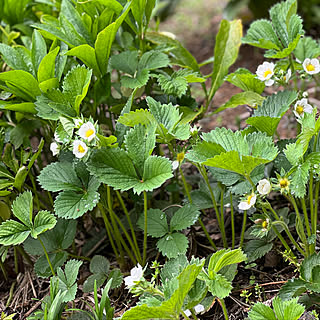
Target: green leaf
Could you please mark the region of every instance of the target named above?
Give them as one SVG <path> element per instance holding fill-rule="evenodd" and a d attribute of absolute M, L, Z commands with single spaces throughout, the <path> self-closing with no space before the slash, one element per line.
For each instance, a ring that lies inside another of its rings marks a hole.
<path fill-rule="evenodd" d="M 29 235 L 30 233 L 30 228 L 16 221 L 12 220 L 7 220 L 1 224 L 0 227 L 0 244 L 8 246 L 11 245 L 16 245 L 21 243 L 24 242 Z"/>
<path fill-rule="evenodd" d="M 147 232 L 149 236 L 156 237 L 162 237 L 168 233 L 169 231 L 166 214 L 159 209 L 149 209 L 147 213 Z M 138 220 L 138 224 L 141 229 L 144 230 L 144 220 L 142 215 L 141 218 Z"/>
<path fill-rule="evenodd" d="M 281 288 L 279 292 L 279 297 L 283 300 L 287 300 L 300 296 L 307 290 L 305 281 L 301 279 L 293 278 L 294 279 L 289 279 Z"/>
<path fill-rule="evenodd" d="M 94 291 L 94 286 L 96 281 L 96 287 L 99 288 L 101 287 L 106 280 L 107 279 L 107 275 L 103 273 L 94 273 L 87 278 L 83 285 L 83 292 L 90 292 Z"/>
<path fill-rule="evenodd" d="M 56 47 L 55 49 L 51 51 L 46 55 L 43 58 L 39 64 L 37 76 L 39 83 L 46 81 L 55 77 L 55 64 L 56 58 L 60 49 L 60 47 Z"/>
<path fill-rule="evenodd" d="M 215 273 L 213 277 L 213 279 L 207 280 L 205 281 L 208 287 L 208 291 L 214 296 L 219 297 L 217 298 L 222 299 L 226 297 L 231 293 L 232 287 L 231 283 L 223 276 L 217 273 Z"/>
<path fill-rule="evenodd" d="M 274 134 L 281 119 L 286 112 L 290 107 L 290 106 L 297 98 L 297 93 L 292 91 L 281 91 L 268 97 L 263 101 L 262 105 L 257 108 L 252 117 L 248 118 L 246 122 L 254 127 L 258 130 L 266 133 L 271 136 Z"/>
<path fill-rule="evenodd" d="M 87 44 L 83 44 L 83 45 L 78 46 L 71 49 L 65 53 L 65 55 L 70 56 L 74 56 L 83 61 L 88 68 L 93 69 L 94 73 L 99 76 L 101 75 L 99 67 L 96 59 L 95 52 L 94 48 Z"/>
<path fill-rule="evenodd" d="M 273 301 L 273 308 L 278 320 L 284 320 L 288 319 L 297 320 L 301 317 L 305 310 L 304 306 L 298 303 L 298 297 L 290 300 L 288 301 L 282 301 L 279 297 L 275 297 Z"/>
<path fill-rule="evenodd" d="M 24 224 L 30 229 L 31 229 L 33 224 L 32 223 L 33 205 L 32 192 L 31 194 L 30 190 L 19 195 L 13 203 L 12 208 L 14 216 L 18 218 Z"/>
<path fill-rule="evenodd" d="M 196 206 L 190 204 L 184 206 L 174 213 L 174 214 L 170 221 L 170 231 L 179 231 L 187 228 L 193 225 L 198 219 L 201 213 L 202 212 L 198 211 Z"/>
<path fill-rule="evenodd" d="M 91 177 L 88 189 L 78 193 L 74 191 L 64 191 L 59 194 L 56 198 L 54 205 L 56 215 L 63 218 L 68 219 L 75 219 L 81 216 L 87 212 L 92 210 L 97 204 L 99 200 L 100 195 L 97 190 L 100 184 L 95 177 Z"/>
<path fill-rule="evenodd" d="M 88 70 L 88 69 L 82 66 L 77 66 L 70 71 L 66 76 L 63 83 L 63 89 L 64 93 L 72 95 L 73 101 L 73 106 L 78 115 L 79 113 L 80 105 L 82 101 L 85 97 L 87 93 L 90 83 L 92 74 L 92 70 Z"/>
<path fill-rule="evenodd" d="M 320 254 L 315 254 L 315 253 L 310 256 L 304 259 L 301 265 L 300 269 L 300 273 L 301 277 L 303 280 L 308 282 L 312 282 L 313 270 L 315 267 L 320 266 Z"/>
<path fill-rule="evenodd" d="M 226 81 L 227 81 L 240 88 L 244 91 L 251 91 L 260 94 L 264 91 L 265 87 L 265 86 L 264 82 L 256 78 L 256 75 L 251 73 L 248 69 L 240 68 L 235 71 L 235 72 L 230 74 L 226 77 Z"/>
<path fill-rule="evenodd" d="M 34 29 L 32 37 L 32 41 L 31 56 L 34 70 L 37 72 L 41 61 L 47 53 L 47 48 L 46 43 L 39 31 L 35 30 Z"/>
<path fill-rule="evenodd" d="M 141 124 L 146 126 L 150 126 L 154 124 L 155 123 L 155 119 L 153 115 L 152 115 L 150 111 L 143 109 L 139 109 L 135 111 L 130 111 L 129 113 L 125 113 L 118 118 L 118 123 L 120 123 L 126 126 L 134 127 L 136 125 Z"/>
<path fill-rule="evenodd" d="M 0 109 L 5 110 L 16 111 L 14 112 L 29 113 L 33 114 L 37 113 L 36 108 L 35 110 L 35 105 L 34 103 L 30 103 L 28 102 L 15 104 L 0 102 Z"/>
<path fill-rule="evenodd" d="M 294 166 L 298 164 L 302 158 L 304 153 L 303 147 L 301 144 L 295 143 L 290 143 L 286 145 L 286 149 L 284 150 L 283 151 L 286 156 L 287 160 L 289 161 L 292 166 Z"/>
<path fill-rule="evenodd" d="M 241 44 L 242 30 L 242 25 L 240 20 L 235 20 L 230 22 L 226 20 L 222 20 L 216 39 L 215 45 L 214 54 L 215 59 L 213 68 L 211 90 L 210 88 L 209 94 L 210 100 L 214 95 L 223 82 L 226 75 L 227 75 L 229 67 L 234 63 L 238 55 L 239 48 Z"/>
<path fill-rule="evenodd" d="M 40 211 L 35 217 L 33 227 L 31 231 L 31 236 L 34 238 L 38 238 L 36 237 L 46 231 L 54 228 L 57 222 L 57 221 L 54 215 L 47 211 Z"/>
<path fill-rule="evenodd" d="M 260 302 L 256 303 L 255 303 L 248 315 L 250 320 L 277 320 L 273 311 L 270 307 Z"/>
<path fill-rule="evenodd" d="M 78 261 L 73 259 L 74 260 L 69 260 L 65 266 L 65 270 L 64 271 L 60 268 L 57 269 L 57 275 L 59 279 L 59 290 L 66 293 L 63 300 L 65 302 L 71 301 L 75 299 L 77 289 L 77 285 L 76 280 L 78 275 L 79 269 L 82 264 L 82 261 Z"/>
<path fill-rule="evenodd" d="M 62 0 L 61 5 L 61 13 L 70 23 L 74 27 L 78 34 L 82 36 L 86 41 L 89 45 L 93 45 L 93 40 L 91 35 L 86 25 L 82 20 L 80 15 L 77 10 L 73 7 L 72 3 L 68 0 Z"/>
<path fill-rule="evenodd" d="M 115 38 L 117 32 L 122 23 L 126 17 L 131 7 L 131 2 L 128 2 L 124 8 L 122 14 L 117 18 L 115 22 L 114 22 L 109 25 L 98 34 L 95 43 L 95 47 L 96 59 L 98 63 L 101 73 L 103 74 L 107 71 L 107 67 L 111 49 L 112 44 Z"/>
<path fill-rule="evenodd" d="M 310 162 L 305 162 L 301 165 L 298 165 L 297 167 L 292 174 L 292 177 L 290 181 L 290 188 L 292 195 L 293 193 L 295 197 L 301 198 L 305 196 L 306 194 L 306 185 L 309 179 Z"/>
<path fill-rule="evenodd" d="M 150 50 L 150 51 L 144 53 L 141 58 L 138 65 L 138 72 L 144 70 L 144 69 L 149 70 L 153 70 L 163 68 L 168 66 L 170 62 L 169 58 L 168 57 L 165 53 L 158 51 L 154 50 Z"/>
<path fill-rule="evenodd" d="M 209 142 L 203 140 L 194 145 L 191 150 L 187 153 L 185 157 L 190 161 L 197 163 L 202 163 L 206 161 L 211 158 L 215 157 L 215 156 L 220 154 L 225 151 L 223 147 L 218 144 L 214 142 L 209 141 Z"/>
<path fill-rule="evenodd" d="M 260 105 L 263 103 L 264 99 L 261 95 L 254 92 L 248 91 L 247 92 L 243 92 L 233 95 L 228 102 L 214 110 L 214 114 L 218 113 L 226 109 L 231 108 L 235 108 L 239 106 L 240 105 L 247 105 L 251 107 L 257 107 L 255 106 Z"/>
<path fill-rule="evenodd" d="M 174 39 L 159 32 L 146 32 L 146 38 L 147 40 L 157 44 L 161 45 L 166 48 L 170 48 L 168 50 L 174 57 L 172 63 L 175 64 L 182 66 L 180 67 L 190 68 L 195 71 L 199 71 L 199 66 L 196 60 L 188 50 L 183 47 L 179 41 Z"/>
<path fill-rule="evenodd" d="M 188 240 L 185 235 L 181 233 L 175 232 L 170 234 L 166 235 L 157 242 L 157 247 L 162 254 L 170 259 L 171 258 L 176 258 L 178 255 L 187 253 L 186 252 L 188 247 Z"/>
<path fill-rule="evenodd" d="M 90 262 L 90 272 L 95 273 L 103 273 L 107 274 L 109 272 L 110 264 L 109 260 L 103 256 L 99 255 L 95 255 Z"/>
<path fill-rule="evenodd" d="M 4 221 L 9 219 L 11 215 L 11 212 L 8 206 L 4 201 L 0 201 L 0 218 Z"/>
<path fill-rule="evenodd" d="M 293 52 L 295 56 L 298 60 L 302 62 L 307 58 L 317 58 L 320 54 L 320 47 L 318 43 L 315 40 L 308 36 L 306 36 L 302 38 L 301 37 L 296 47 Z"/>
<path fill-rule="evenodd" d="M 29 73 L 25 71 L 19 70 L 11 70 L 13 71 L 9 71 L 0 73 L 0 81 L 4 81 L 6 84 L 8 86 L 19 89 L 20 91 L 28 97 L 27 101 L 33 101 L 35 100 L 37 96 L 41 95 L 41 92 L 39 88 L 37 80 Z"/>
<path fill-rule="evenodd" d="M 112 69 L 115 69 L 131 75 L 134 76 L 138 66 L 138 51 L 125 51 L 119 54 L 115 55 L 113 55 L 110 59 L 110 64 Z"/>
<path fill-rule="evenodd" d="M 143 69 L 143 70 L 137 73 L 135 77 L 123 76 L 121 78 L 121 86 L 125 87 L 126 88 L 132 88 L 130 89 L 140 88 L 147 84 L 148 81 L 150 76 L 149 71 L 145 69 Z"/>
<path fill-rule="evenodd" d="M 45 256 L 46 255 L 42 255 L 36 262 L 34 266 L 34 269 L 37 275 L 42 278 L 46 278 L 52 275 L 52 273 L 49 265 Z M 60 267 L 64 264 L 67 259 L 68 255 L 67 252 L 61 251 L 63 252 L 51 253 L 48 254 L 49 258 L 54 270 L 56 271 L 58 267 Z"/>
<path fill-rule="evenodd" d="M 270 243 L 265 240 L 261 239 L 255 239 L 247 242 L 244 247 L 244 251 L 248 258 L 248 262 L 252 262 L 262 257 L 271 250 L 273 246 L 272 242 Z"/>
<path fill-rule="evenodd" d="M 125 141 L 126 149 L 130 158 L 131 158 L 140 176 L 143 174 L 144 164 L 147 159 L 152 153 L 153 149 L 155 148 L 156 138 L 154 130 L 147 130 L 145 126 L 139 124 L 129 131 L 127 133 L 125 137 Z"/>
<path fill-rule="evenodd" d="M 28 73 L 31 73 L 30 67 L 27 64 L 23 56 L 20 51 L 16 49 L 18 48 L 13 48 L 3 43 L 0 43 L 0 52 L 2 56 L 2 58 L 11 69 L 17 70 L 24 71 Z"/>
<path fill-rule="evenodd" d="M 75 172 L 71 163 L 63 162 L 58 162 L 50 164 L 43 169 L 38 177 L 38 181 L 43 189 L 54 192 L 65 190 L 63 191 L 77 191 L 82 190 L 82 186 L 81 182 L 77 176 Z"/>

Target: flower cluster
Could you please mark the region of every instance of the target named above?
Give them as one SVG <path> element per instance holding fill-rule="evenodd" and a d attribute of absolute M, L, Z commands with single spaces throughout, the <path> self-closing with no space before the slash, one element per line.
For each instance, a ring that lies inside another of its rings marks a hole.
<path fill-rule="evenodd" d="M 77 135 L 76 139 L 73 140 L 72 145 L 72 151 L 75 156 L 80 159 L 84 157 L 88 153 L 90 143 L 96 138 L 96 131 L 97 133 L 96 126 L 90 121 L 84 122 L 80 119 L 74 119 L 74 129 L 79 129 L 76 133 Z M 61 143 L 62 144 L 70 141 L 64 141 L 60 139 L 58 132 L 57 134 L 57 130 L 54 135 L 55 141 L 51 143 L 50 148 L 53 155 L 54 156 L 58 155 L 62 147 Z"/>

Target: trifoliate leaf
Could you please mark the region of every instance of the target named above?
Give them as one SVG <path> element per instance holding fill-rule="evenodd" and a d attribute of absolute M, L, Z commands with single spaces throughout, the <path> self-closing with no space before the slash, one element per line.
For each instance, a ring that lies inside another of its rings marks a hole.
<path fill-rule="evenodd" d="M 78 275 L 79 269 L 82 264 L 82 261 L 73 260 L 69 260 L 65 266 L 65 270 L 64 271 L 60 268 L 57 269 L 57 277 L 59 280 L 59 290 L 66 293 L 63 300 L 65 302 L 71 301 L 75 299 L 77 288 L 77 283 L 75 283 Z"/>
<path fill-rule="evenodd" d="M 159 209 L 149 209 L 147 213 L 147 232 L 149 236 L 156 237 L 161 237 L 167 234 L 169 231 L 166 214 Z M 138 224 L 141 229 L 144 230 L 144 220 L 142 215 L 141 214 L 139 221 L 138 219 Z"/>
<path fill-rule="evenodd" d="M 194 224 L 198 219 L 201 213 L 202 212 L 198 211 L 196 206 L 190 204 L 184 206 L 174 213 L 174 214 L 170 221 L 170 231 L 179 231 L 187 228 Z"/>
<path fill-rule="evenodd" d="M 41 186 L 46 190 L 54 192 L 65 190 L 63 191 L 77 191 L 82 190 L 82 185 L 73 168 L 72 164 L 67 162 L 57 162 L 51 164 L 47 166 L 43 169 L 38 177 L 38 180 Z"/>
<path fill-rule="evenodd" d="M 125 76 L 121 77 L 121 86 L 132 89 L 139 88 L 140 88 L 147 84 L 148 80 L 149 80 L 150 74 L 148 70 L 144 69 L 143 70 L 136 74 L 137 75 L 133 78 L 134 77 Z"/>
<path fill-rule="evenodd" d="M 244 251 L 248 258 L 248 262 L 251 262 L 257 260 L 257 259 L 262 257 L 271 250 L 273 246 L 272 242 L 270 243 L 265 240 L 259 239 L 255 239 L 247 242 L 244 247 Z"/>
<path fill-rule="evenodd" d="M 187 253 L 186 252 L 188 247 L 188 240 L 185 235 L 181 234 L 183 233 L 173 232 L 175 233 L 165 235 L 164 237 L 157 242 L 157 247 L 162 254 L 170 259 L 172 258 L 176 258 L 178 255 Z"/>

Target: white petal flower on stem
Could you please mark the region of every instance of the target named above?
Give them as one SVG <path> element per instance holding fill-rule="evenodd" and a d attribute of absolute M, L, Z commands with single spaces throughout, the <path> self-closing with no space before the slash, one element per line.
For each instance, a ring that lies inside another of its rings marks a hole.
<path fill-rule="evenodd" d="M 263 64 L 258 66 L 256 73 L 258 77 L 259 80 L 264 81 L 266 86 L 271 86 L 274 82 L 275 81 L 270 78 L 274 75 L 274 71 L 275 65 L 272 63 L 268 62 L 264 62 Z"/>
<path fill-rule="evenodd" d="M 179 161 L 177 160 L 176 160 L 172 162 L 172 169 L 174 172 L 177 168 L 178 170 L 179 165 Z"/>
<path fill-rule="evenodd" d="M 87 146 L 83 141 L 79 140 L 75 140 L 73 144 L 73 154 L 78 158 L 83 158 L 86 154 L 88 150 L 88 148 Z"/>
<path fill-rule="evenodd" d="M 319 60 L 315 58 L 313 59 L 306 58 L 303 63 L 303 68 L 305 71 L 307 73 L 311 75 L 316 74 L 320 72 L 320 67 Z"/>
<path fill-rule="evenodd" d="M 297 118 L 301 118 L 304 114 L 305 113 L 310 113 L 310 115 L 313 111 L 313 107 L 309 104 L 308 105 L 308 100 L 305 98 L 302 99 L 297 101 L 294 107 L 294 109 L 293 111 L 295 115 Z"/>
<path fill-rule="evenodd" d="M 191 311 L 188 309 L 186 310 L 184 310 L 185 315 L 188 317 L 192 316 L 191 315 Z"/>
<path fill-rule="evenodd" d="M 55 155 L 59 154 L 60 150 L 60 146 L 55 142 L 52 142 L 50 145 L 50 151 L 52 152 L 53 156 L 57 156 Z"/>
<path fill-rule="evenodd" d="M 78 132 L 78 135 L 82 138 L 89 141 L 89 142 L 94 139 L 96 135 L 96 131 L 94 126 L 93 123 L 89 122 L 85 122 L 80 128 Z"/>
<path fill-rule="evenodd" d="M 255 204 L 256 200 L 256 196 L 253 192 L 252 194 L 248 195 L 246 199 L 246 200 L 240 202 L 238 206 L 239 209 L 242 210 L 247 210 L 251 208 Z"/>
<path fill-rule="evenodd" d="M 270 180 L 265 179 L 261 179 L 263 180 L 260 180 L 257 187 L 257 191 L 262 195 L 266 195 L 270 193 L 271 189 L 271 185 L 269 181 Z"/>
<path fill-rule="evenodd" d="M 124 278 L 125 284 L 128 288 L 130 288 L 134 286 L 136 281 L 137 282 L 140 281 L 140 280 L 143 276 L 143 269 L 141 265 L 139 263 L 136 267 L 132 268 L 130 272 L 130 276 L 128 276 Z"/>
<path fill-rule="evenodd" d="M 290 68 L 287 70 L 286 76 L 285 74 L 284 79 L 284 80 L 287 84 L 290 79 L 292 75 L 292 72 Z"/>

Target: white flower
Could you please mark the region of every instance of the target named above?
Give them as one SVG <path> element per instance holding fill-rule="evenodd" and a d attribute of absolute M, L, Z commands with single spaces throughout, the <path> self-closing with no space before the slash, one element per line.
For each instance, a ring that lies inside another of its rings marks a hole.
<path fill-rule="evenodd" d="M 137 282 L 140 281 L 140 280 L 143 276 L 143 269 L 141 265 L 139 263 L 136 267 L 132 268 L 130 272 L 130 276 L 128 276 L 124 278 L 125 284 L 128 288 L 130 288 L 134 286 L 136 281 Z"/>
<path fill-rule="evenodd" d="M 256 200 L 256 196 L 253 192 L 252 194 L 248 195 L 246 199 L 246 200 L 240 202 L 238 206 L 239 209 L 242 210 L 247 210 L 251 208 L 255 204 Z"/>
<path fill-rule="evenodd" d="M 320 67 L 319 60 L 315 58 L 313 59 L 306 58 L 302 64 L 305 71 L 307 73 L 311 75 L 316 74 L 320 72 Z"/>
<path fill-rule="evenodd" d="M 308 98 L 308 92 L 306 91 L 305 90 L 302 94 L 303 98 Z"/>
<path fill-rule="evenodd" d="M 73 119 L 74 123 L 76 128 L 79 128 L 83 123 L 84 122 L 80 119 Z"/>
<path fill-rule="evenodd" d="M 88 150 L 88 148 L 87 146 L 83 141 L 79 140 L 75 140 L 73 144 L 73 154 L 78 158 L 83 158 L 86 154 Z"/>
<path fill-rule="evenodd" d="M 52 152 L 53 156 L 56 156 L 58 153 L 59 155 L 60 147 L 56 142 L 52 142 L 50 145 L 50 151 Z"/>
<path fill-rule="evenodd" d="M 260 180 L 257 187 L 257 191 L 262 195 L 266 195 L 270 193 L 271 189 L 271 185 L 269 181 L 267 179 L 263 179 L 261 180 Z"/>
<path fill-rule="evenodd" d="M 194 309 L 196 313 L 199 313 L 204 311 L 205 309 L 203 305 L 199 304 L 195 306 Z"/>
<path fill-rule="evenodd" d="M 259 80 L 264 81 L 266 86 L 270 86 L 273 85 L 274 82 L 275 81 L 270 78 L 274 75 L 274 70 L 275 66 L 273 63 L 265 62 L 263 64 L 258 66 L 256 73 L 258 77 Z"/>
<path fill-rule="evenodd" d="M 57 142 L 62 143 L 64 142 L 60 139 L 60 138 L 57 132 L 55 130 L 54 137 L 54 138 Z"/>
<path fill-rule="evenodd" d="M 313 108 L 308 102 L 306 98 L 304 98 L 302 99 L 297 101 L 294 107 L 294 109 L 293 111 L 296 117 L 299 118 L 303 116 L 305 112 L 306 113 L 310 113 L 311 114 L 313 110 Z"/>
<path fill-rule="evenodd" d="M 93 139 L 94 139 L 96 135 L 96 131 L 94 126 L 93 123 L 89 122 L 85 122 L 80 128 L 78 132 L 79 136 L 84 139 L 88 140 L 89 142 Z"/>
<path fill-rule="evenodd" d="M 184 310 L 185 315 L 188 317 L 192 316 L 191 315 L 191 311 L 188 309 L 186 310 Z"/>

